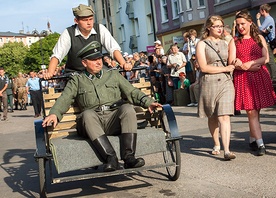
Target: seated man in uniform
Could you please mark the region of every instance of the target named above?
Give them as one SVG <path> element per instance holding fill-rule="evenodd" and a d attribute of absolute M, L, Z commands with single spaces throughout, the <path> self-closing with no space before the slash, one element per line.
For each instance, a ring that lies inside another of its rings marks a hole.
<path fill-rule="evenodd" d="M 79 135 L 87 137 L 91 140 L 94 147 L 105 163 L 103 169 L 105 172 L 118 170 L 118 159 L 114 150 L 106 135 L 121 135 L 122 139 L 121 144 L 121 155 L 124 162 L 124 168 L 136 168 L 144 166 L 145 162 L 143 158 L 135 158 L 136 143 L 137 135 L 137 122 L 136 113 L 132 105 L 122 101 L 121 94 L 125 95 L 130 103 L 148 108 L 151 113 L 155 108 L 163 106 L 153 99 L 147 96 L 138 89 L 134 87 L 116 70 L 106 70 L 102 69 L 103 65 L 102 56 L 100 52 L 100 45 L 97 41 L 93 41 L 79 51 L 78 56 L 82 58 L 82 62 L 86 70 L 79 74 L 72 75 L 60 97 L 59 97 L 47 116 L 42 123 L 43 127 L 53 124 L 54 128 L 57 125 L 58 121 L 62 119 L 62 115 L 68 110 L 71 104 L 76 103 L 80 107 L 81 112 L 77 119 L 77 130 Z"/>

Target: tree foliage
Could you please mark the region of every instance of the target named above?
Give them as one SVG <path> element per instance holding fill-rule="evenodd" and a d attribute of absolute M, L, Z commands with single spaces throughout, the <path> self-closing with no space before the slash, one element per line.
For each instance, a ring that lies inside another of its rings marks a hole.
<path fill-rule="evenodd" d="M 50 60 L 50 56 L 52 55 L 52 51 L 60 35 L 58 33 L 54 33 L 49 35 L 44 38 L 42 38 L 37 42 L 32 44 L 29 48 L 21 42 L 16 42 L 12 43 L 12 42 L 4 44 L 3 47 L 0 47 L 0 66 L 5 68 L 6 73 L 12 76 L 16 76 L 20 72 L 24 73 L 28 73 L 31 71 L 37 71 L 41 70 L 41 65 L 48 65 Z M 66 61 L 64 60 L 62 64 Z"/>
<path fill-rule="evenodd" d="M 28 51 L 28 47 L 25 47 L 22 42 L 18 43 L 19 42 L 16 42 L 12 43 L 7 43 L 3 45 L 4 46 L 0 48 L 0 64 L 5 70 L 5 72 L 13 76 L 17 74 L 19 72 L 24 72 L 25 70 L 23 62 Z"/>
<path fill-rule="evenodd" d="M 32 44 L 26 56 L 24 63 L 25 64 L 28 71 L 35 70 L 33 71 L 37 71 L 41 70 L 41 65 L 45 65 L 47 66 L 49 64 L 50 58 L 52 54 L 52 51 L 60 35 L 57 33 L 53 33 L 55 34 L 50 34 L 50 35 L 44 38 L 42 38 L 37 42 Z"/>

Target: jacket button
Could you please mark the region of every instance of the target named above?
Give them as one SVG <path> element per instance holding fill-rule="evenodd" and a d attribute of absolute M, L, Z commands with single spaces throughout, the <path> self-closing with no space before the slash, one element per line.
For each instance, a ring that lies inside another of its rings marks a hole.
<path fill-rule="evenodd" d="M 221 79 L 218 79 L 218 81 L 221 81 Z"/>

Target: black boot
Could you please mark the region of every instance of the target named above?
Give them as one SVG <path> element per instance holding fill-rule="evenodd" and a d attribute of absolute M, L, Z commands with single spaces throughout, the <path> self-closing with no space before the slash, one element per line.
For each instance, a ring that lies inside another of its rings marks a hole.
<path fill-rule="evenodd" d="M 27 110 L 26 102 L 23 106 L 23 110 Z"/>
<path fill-rule="evenodd" d="M 18 110 L 18 103 L 19 102 L 15 101 L 14 106 L 15 106 L 14 110 Z"/>
<path fill-rule="evenodd" d="M 137 137 L 137 133 L 123 133 L 122 136 L 121 148 L 122 156 L 124 163 L 124 167 L 125 169 L 130 168 L 136 168 L 141 167 L 145 165 L 145 162 L 143 158 L 135 158 L 136 145 Z"/>
<path fill-rule="evenodd" d="M 93 141 L 92 142 L 94 146 L 104 161 L 105 163 L 103 169 L 104 172 L 108 172 L 117 170 L 118 168 L 118 157 L 117 159 L 116 153 L 113 148 L 107 137 L 104 134 Z"/>
<path fill-rule="evenodd" d="M 19 110 L 23 110 L 23 104 L 21 103 L 19 103 Z"/>

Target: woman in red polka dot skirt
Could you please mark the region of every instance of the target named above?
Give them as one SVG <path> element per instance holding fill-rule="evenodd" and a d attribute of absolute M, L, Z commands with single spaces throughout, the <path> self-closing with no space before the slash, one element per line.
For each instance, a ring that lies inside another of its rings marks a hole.
<path fill-rule="evenodd" d="M 262 133 L 259 118 L 260 120 L 260 109 L 271 106 L 275 104 L 276 98 L 269 72 L 265 66 L 269 59 L 266 41 L 259 33 L 258 27 L 254 24 L 251 15 L 246 11 L 240 11 L 236 16 L 236 27 L 238 31 L 238 35 L 230 42 L 229 47 L 230 51 L 229 57 L 229 61 L 237 67 L 234 71 L 235 101 L 235 106 L 236 110 L 246 110 L 249 122 L 250 136 L 250 146 L 252 150 L 257 151 L 258 156 L 264 155 L 266 152 L 264 143 L 262 137 Z"/>

